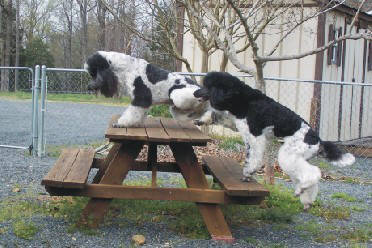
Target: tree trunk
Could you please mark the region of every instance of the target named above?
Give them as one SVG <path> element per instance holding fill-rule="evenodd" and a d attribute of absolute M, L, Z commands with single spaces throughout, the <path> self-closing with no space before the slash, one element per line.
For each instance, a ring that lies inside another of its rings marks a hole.
<path fill-rule="evenodd" d="M 223 57 L 220 64 L 220 70 L 221 72 L 225 72 L 226 70 L 227 65 L 228 61 L 228 56 L 224 53 L 223 52 Z"/>
<path fill-rule="evenodd" d="M 80 45 L 81 49 L 81 53 L 82 65 L 86 60 L 87 56 L 88 36 L 88 26 L 87 22 L 88 14 L 88 1 L 86 0 L 81 1 L 83 2 L 79 2 L 80 11 L 81 31 Z"/>
<path fill-rule="evenodd" d="M 261 92 L 265 94 L 266 92 L 265 82 L 263 72 L 263 63 L 259 61 L 255 61 L 256 69 L 257 73 L 255 79 L 256 88 L 261 91 Z"/>
<path fill-rule="evenodd" d="M 201 72 L 208 72 L 208 66 L 209 68 L 208 64 L 209 56 L 208 51 L 202 51 L 202 63 Z"/>
<path fill-rule="evenodd" d="M 4 66 L 10 66 L 11 47 L 11 43 L 12 23 L 12 0 L 8 0 L 6 20 L 6 30 L 5 39 L 4 62 Z M 1 81 L 0 90 L 3 91 L 8 91 L 9 89 L 9 70 L 5 70 L 2 76 Z"/>
<path fill-rule="evenodd" d="M 106 46 L 106 10 L 105 6 L 100 2 L 102 1 L 98 1 L 97 12 L 97 17 L 99 25 L 98 38 L 98 46 L 99 50 L 105 50 Z"/>
<path fill-rule="evenodd" d="M 15 62 L 15 66 L 18 67 L 19 67 L 19 62 L 20 44 L 20 31 L 19 33 L 20 25 L 20 0 L 16 0 L 16 47 Z M 19 74 L 17 69 L 16 68 L 15 75 L 15 86 L 14 91 L 17 91 L 18 89 L 18 82 Z"/>

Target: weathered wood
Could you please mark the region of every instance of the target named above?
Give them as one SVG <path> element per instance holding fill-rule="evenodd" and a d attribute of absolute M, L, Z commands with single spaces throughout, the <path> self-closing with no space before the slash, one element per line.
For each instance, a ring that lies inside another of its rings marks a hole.
<path fill-rule="evenodd" d="M 202 132 L 193 124 L 189 121 L 176 121 L 178 122 L 180 126 L 190 138 L 190 139 L 194 141 L 207 142 L 211 141 L 211 138 Z"/>
<path fill-rule="evenodd" d="M 148 138 L 148 140 L 153 141 L 158 141 L 169 140 L 170 138 L 169 136 L 164 129 L 161 123 L 159 118 L 147 118 L 144 125 L 145 127 Z"/>
<path fill-rule="evenodd" d="M 116 122 L 119 116 L 114 116 L 111 120 L 110 124 L 107 130 L 106 129 L 105 137 L 110 139 L 110 141 L 115 142 L 120 142 L 124 140 L 138 140 L 150 142 L 156 142 L 161 143 L 168 144 L 172 142 L 184 142 L 191 143 L 195 145 L 206 145 L 207 142 L 212 140 L 208 136 L 204 134 L 196 127 L 190 122 L 185 123 L 179 122 L 169 119 L 163 118 L 160 120 L 157 118 L 147 118 L 142 127 L 118 128 L 112 128 L 112 123 Z"/>
<path fill-rule="evenodd" d="M 123 181 L 131 167 L 131 164 L 134 163 L 135 158 L 137 157 L 143 145 L 143 142 L 129 141 L 125 142 L 121 145 L 119 150 L 109 164 L 109 165 L 101 179 L 99 184 L 121 185 Z M 106 212 L 107 212 L 111 199 L 95 198 L 91 198 L 83 211 L 82 215 L 77 225 L 87 225 L 93 228 L 97 227 L 102 221 Z"/>
<path fill-rule="evenodd" d="M 67 184 L 68 185 L 79 187 L 84 187 L 84 185 L 87 181 L 88 176 L 92 165 L 94 156 L 95 154 L 95 150 L 93 149 L 80 149 L 75 161 L 70 171 L 66 177 L 65 178 L 63 182 L 65 188 Z"/>
<path fill-rule="evenodd" d="M 165 130 L 168 134 L 169 135 L 171 140 L 175 142 L 181 142 L 188 141 L 190 140 L 190 136 L 186 134 L 186 133 L 178 123 L 177 121 L 173 119 L 163 118 L 162 117 L 161 122 Z"/>
<path fill-rule="evenodd" d="M 88 175 L 93 162 L 94 155 L 95 153 L 93 149 L 82 149 L 74 148 L 72 149 L 64 149 L 61 154 L 59 158 L 53 167 L 46 176 L 42 180 L 41 184 L 50 186 L 70 188 L 83 188 L 87 180 Z"/>
<path fill-rule="evenodd" d="M 117 155 L 122 145 L 121 143 L 114 143 L 114 144 L 109 151 L 108 155 L 102 161 L 100 164 L 100 167 L 92 182 L 93 183 L 99 183 L 101 180 L 107 169 L 107 168 L 111 162 Z M 98 160 L 97 158 L 96 160 Z"/>
<path fill-rule="evenodd" d="M 176 160 L 180 167 L 182 174 L 185 179 L 186 183 L 189 188 L 208 188 L 208 184 L 204 174 L 202 170 L 202 167 L 198 164 L 197 159 L 194 153 L 192 146 L 184 143 L 177 144 L 170 144 L 174 156 Z M 197 203 L 197 205 L 207 227 L 207 228 L 213 239 L 218 239 L 230 242 L 234 240 L 231 233 L 229 227 L 226 222 L 220 206 L 213 204 L 209 204 Z"/>
<path fill-rule="evenodd" d="M 212 174 L 226 191 L 227 195 L 240 196 L 248 196 L 246 197 L 255 196 L 265 196 L 269 195 L 269 191 L 260 184 L 254 181 L 247 182 L 243 182 L 240 180 L 242 177 L 242 169 L 239 164 L 235 161 L 231 159 L 223 157 L 218 157 L 204 156 L 203 159 Z"/>

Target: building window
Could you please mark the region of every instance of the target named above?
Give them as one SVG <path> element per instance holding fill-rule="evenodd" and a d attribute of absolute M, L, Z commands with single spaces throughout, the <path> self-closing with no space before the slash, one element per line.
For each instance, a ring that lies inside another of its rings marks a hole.
<path fill-rule="evenodd" d="M 337 66 L 341 66 L 342 56 L 342 43 L 341 41 L 334 44 L 330 47 L 328 49 L 328 57 L 327 62 L 328 60 L 328 65 L 336 64 Z M 329 27 L 328 42 L 335 40 L 337 38 L 342 36 L 342 27 L 335 29 L 333 25 L 330 25 Z"/>

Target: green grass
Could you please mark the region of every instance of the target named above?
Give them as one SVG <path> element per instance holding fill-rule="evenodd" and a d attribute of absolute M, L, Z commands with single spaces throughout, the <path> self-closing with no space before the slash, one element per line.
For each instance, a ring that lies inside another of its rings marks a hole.
<path fill-rule="evenodd" d="M 159 105 L 155 105 L 151 107 L 148 113 L 150 115 L 156 117 L 165 117 L 170 118 L 172 117 L 169 111 L 169 105 L 166 105 L 163 104 Z"/>
<path fill-rule="evenodd" d="M 335 193 L 331 195 L 332 198 L 337 199 L 341 199 L 348 202 L 355 202 L 359 201 L 358 199 L 343 192 L 337 192 L 339 193 Z"/>
<path fill-rule="evenodd" d="M 68 148 L 92 148 L 94 149 L 99 147 L 100 146 L 105 144 L 107 142 L 104 140 L 99 140 L 101 141 L 96 141 L 86 145 L 47 145 L 46 148 L 46 155 L 49 157 L 59 157 L 61 153 L 62 150 Z M 30 154 L 27 152 L 25 152 L 25 154 Z"/>
<path fill-rule="evenodd" d="M 362 226 L 357 228 L 351 228 L 351 231 L 350 229 L 345 233 L 342 236 L 343 239 L 346 239 L 350 241 L 360 243 L 364 243 L 369 242 L 372 238 L 372 224 L 366 224 Z"/>
<path fill-rule="evenodd" d="M 21 220 L 14 222 L 12 225 L 13 231 L 16 236 L 23 239 L 29 240 L 33 239 L 34 235 L 38 232 L 39 229 L 33 222 L 29 221 L 27 222 L 23 220 Z"/>
<path fill-rule="evenodd" d="M 213 134 L 215 135 L 211 135 L 212 138 L 220 141 L 218 147 L 225 150 L 231 150 L 236 151 L 238 146 L 240 145 L 243 146 L 245 145 L 244 142 L 240 136 L 223 136 L 217 135 Z"/>
<path fill-rule="evenodd" d="M 97 96 L 94 94 L 63 94 L 47 93 L 47 101 L 64 101 L 73 102 L 90 103 L 110 105 L 127 105 L 131 102 L 129 97 L 115 98 L 106 98 L 103 96 Z M 32 99 L 32 94 L 28 92 L 24 92 L 18 91 L 20 92 L 0 92 L 0 98 L 23 100 Z"/>
<path fill-rule="evenodd" d="M 321 201 L 315 201 L 315 202 L 313 206 L 309 211 L 312 215 L 324 218 L 326 221 L 330 221 L 334 219 L 338 219 L 345 220 L 349 219 L 349 218 L 351 214 L 351 210 L 349 207 L 343 206 L 338 206 L 334 204 L 330 204 L 324 205 L 319 202 Z"/>

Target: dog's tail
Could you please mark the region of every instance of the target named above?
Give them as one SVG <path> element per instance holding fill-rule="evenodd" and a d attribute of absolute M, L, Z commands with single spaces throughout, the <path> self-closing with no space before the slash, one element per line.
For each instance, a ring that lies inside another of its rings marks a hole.
<path fill-rule="evenodd" d="M 344 167 L 350 165 L 352 165 L 355 161 L 355 157 L 350 153 L 344 153 L 333 143 L 329 141 L 321 141 L 320 144 L 319 153 L 329 160 L 331 164 L 339 167 Z"/>

